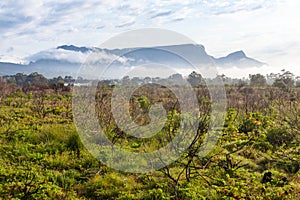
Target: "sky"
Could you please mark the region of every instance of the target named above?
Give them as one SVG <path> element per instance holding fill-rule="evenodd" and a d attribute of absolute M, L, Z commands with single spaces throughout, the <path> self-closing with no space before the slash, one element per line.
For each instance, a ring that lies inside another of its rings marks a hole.
<path fill-rule="evenodd" d="M 79 46 L 98 46 L 109 38 L 126 31 L 142 28 L 161 28 L 175 31 L 188 37 L 196 42 L 205 46 L 207 53 L 215 57 L 221 57 L 235 51 L 243 50 L 248 56 L 269 64 L 261 68 L 254 69 L 228 69 L 221 71 L 229 76 L 247 76 L 255 71 L 265 74 L 279 71 L 284 68 L 300 76 L 300 11 L 300 0 L 193 0 L 155 0 L 151 1 L 83 0 L 63 0 L 59 1 L 53 0 L 0 0 L 0 59 L 17 61 L 43 50 L 66 44 L 71 44 Z"/>

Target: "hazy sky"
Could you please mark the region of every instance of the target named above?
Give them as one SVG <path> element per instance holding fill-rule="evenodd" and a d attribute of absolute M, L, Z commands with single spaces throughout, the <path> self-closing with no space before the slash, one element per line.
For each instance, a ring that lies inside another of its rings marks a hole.
<path fill-rule="evenodd" d="M 208 53 L 216 57 L 224 56 L 234 51 L 243 50 L 248 56 L 270 64 L 262 70 L 266 73 L 284 68 L 300 75 L 300 0 L 294 0 L 204 0 L 160 0 L 144 1 L 88 0 L 14 0 L 0 0 L 0 57 L 10 56 L 25 57 L 37 52 L 64 44 L 72 44 L 82 46 L 97 46 L 110 37 L 122 32 L 139 28 L 164 28 L 176 31 L 189 37 L 196 42 L 204 45 Z M 225 73 L 229 74 L 248 73 L 245 71 L 232 70 Z"/>

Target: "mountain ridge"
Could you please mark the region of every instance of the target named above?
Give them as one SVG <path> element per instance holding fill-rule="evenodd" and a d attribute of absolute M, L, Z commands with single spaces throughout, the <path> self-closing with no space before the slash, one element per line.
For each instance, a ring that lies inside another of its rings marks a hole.
<path fill-rule="evenodd" d="M 245 68 L 248 67 L 259 67 L 267 64 L 249 57 L 241 50 L 231 53 L 224 57 L 215 58 L 207 53 L 204 46 L 200 44 L 195 45 L 193 44 L 178 44 L 176 45 L 145 47 L 140 47 L 117 49 L 113 49 L 93 47 L 81 47 L 73 45 L 60 45 L 55 48 L 44 51 L 41 51 L 28 57 L 28 64 L 22 64 L 3 62 L 0 61 L 0 75 L 10 75 L 6 73 L 13 74 L 17 72 L 24 72 L 28 73 L 36 71 L 43 74 L 46 76 L 69 75 L 75 75 L 81 64 L 85 62 L 90 53 L 95 53 L 100 56 L 104 60 L 106 59 L 108 63 L 121 57 L 132 66 L 136 66 L 146 61 L 154 63 L 161 63 L 166 65 L 171 64 L 175 66 L 179 66 L 185 64 L 183 61 L 178 58 L 182 55 L 188 55 L 188 60 L 194 60 L 206 62 L 211 59 L 218 67 L 226 68 L 231 67 Z M 180 55 L 175 55 L 173 52 Z"/>

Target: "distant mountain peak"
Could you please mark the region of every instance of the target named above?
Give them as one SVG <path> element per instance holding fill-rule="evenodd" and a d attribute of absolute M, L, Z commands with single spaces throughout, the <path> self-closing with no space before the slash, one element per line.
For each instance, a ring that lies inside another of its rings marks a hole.
<path fill-rule="evenodd" d="M 85 53 L 90 51 L 92 50 L 86 47 L 79 47 L 72 45 L 62 45 L 60 46 L 59 46 L 55 49 L 61 49 L 71 51 L 73 51 Z"/>
<path fill-rule="evenodd" d="M 223 57 L 216 59 L 216 63 L 224 67 L 233 67 L 233 66 L 241 68 L 246 67 L 259 67 L 265 65 L 265 63 L 259 61 L 252 58 L 247 57 L 244 51 L 240 50 L 229 54 L 225 57 Z"/>
<path fill-rule="evenodd" d="M 238 51 L 231 53 L 226 56 L 227 58 L 231 57 L 229 58 L 236 59 L 247 58 L 246 53 L 245 55 L 244 51 L 240 50 L 241 51 Z"/>

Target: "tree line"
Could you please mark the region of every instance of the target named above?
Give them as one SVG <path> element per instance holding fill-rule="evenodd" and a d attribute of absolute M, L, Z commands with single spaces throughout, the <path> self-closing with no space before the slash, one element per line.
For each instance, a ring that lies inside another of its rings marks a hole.
<path fill-rule="evenodd" d="M 178 73 L 173 74 L 167 78 L 155 77 L 133 77 L 125 76 L 120 79 L 109 79 L 99 81 L 103 84 L 108 85 L 113 85 L 120 84 L 124 85 L 131 84 L 137 85 L 150 84 L 167 84 L 171 82 L 180 85 L 186 80 L 194 87 L 200 86 L 204 86 L 208 83 L 214 82 L 215 79 L 222 80 L 225 85 L 239 86 L 239 87 L 248 85 L 252 86 L 261 87 L 268 86 L 268 85 L 280 88 L 286 90 L 293 87 L 300 87 L 300 76 L 296 76 L 291 72 L 283 69 L 280 73 L 271 73 L 266 75 L 266 76 L 259 73 L 255 74 L 249 74 L 249 78 L 234 78 L 228 77 L 224 74 L 218 75 L 214 78 L 204 78 L 201 74 L 194 71 L 192 72 L 186 77 Z M 51 78 L 47 78 L 41 74 L 35 72 L 28 75 L 22 73 L 18 73 L 14 75 L 8 75 L 0 77 L 0 82 L 2 82 L 22 87 L 30 86 L 34 85 L 40 88 L 51 88 L 53 89 L 62 88 L 65 86 L 72 86 L 77 83 L 78 84 L 85 84 L 92 81 L 81 77 L 77 77 L 76 81 L 72 76 L 65 76 L 64 78 L 61 76 Z"/>

